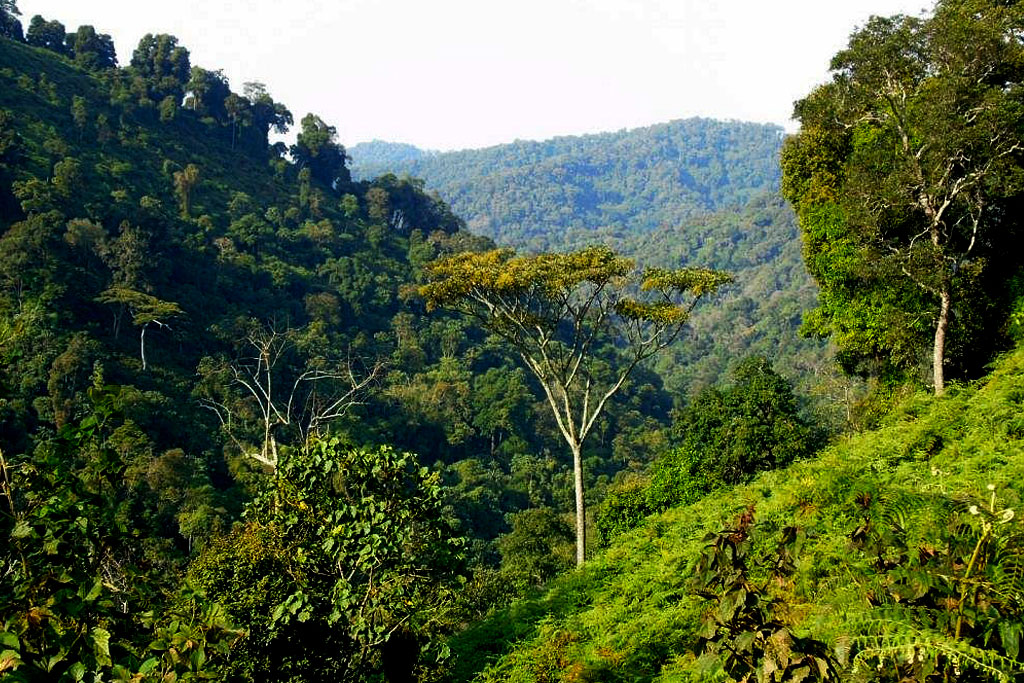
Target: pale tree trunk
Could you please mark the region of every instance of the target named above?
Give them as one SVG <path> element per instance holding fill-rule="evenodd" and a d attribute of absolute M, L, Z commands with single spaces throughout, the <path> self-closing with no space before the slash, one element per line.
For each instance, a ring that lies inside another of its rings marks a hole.
<path fill-rule="evenodd" d="M 945 340 L 949 322 L 949 314 L 951 298 L 949 290 L 944 287 L 940 293 L 940 310 L 935 332 L 933 348 L 933 365 L 934 391 L 936 396 L 944 395 L 944 354 Z"/>
<path fill-rule="evenodd" d="M 140 356 L 142 365 L 142 369 L 144 372 L 147 368 L 147 363 L 145 353 L 145 334 L 149 323 L 145 323 L 147 324 L 142 325 L 140 335 Z"/>
<path fill-rule="evenodd" d="M 582 453 L 582 444 L 570 443 L 573 457 L 576 518 L 576 559 L 577 567 L 583 566 L 585 560 L 586 530 Z"/>

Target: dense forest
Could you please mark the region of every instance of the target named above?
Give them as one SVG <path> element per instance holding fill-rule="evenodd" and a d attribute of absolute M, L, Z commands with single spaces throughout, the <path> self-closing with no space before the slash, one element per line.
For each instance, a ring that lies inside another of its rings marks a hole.
<path fill-rule="evenodd" d="M 630 131 L 443 154 L 377 142 L 346 150 L 332 125 L 311 112 L 299 119 L 260 82 L 234 89 L 220 70 L 192 65 L 190 51 L 170 34 L 147 34 L 126 60 L 103 32 L 37 16 L 23 22 L 15 0 L 0 0 L 0 538 L 0 681 L 39 681 L 923 681 L 1024 681 L 1024 530 L 1022 526 L 1024 278 L 1017 209 L 1024 186 L 1024 6 L 992 0 L 941 0 L 928 16 L 867 19 L 832 62 L 831 79 L 795 105 L 801 131 L 787 139 L 773 126 L 691 119 Z M 275 141 L 294 126 L 294 144 Z"/>
<path fill-rule="evenodd" d="M 498 244 L 526 250 L 564 250 L 598 242 L 650 265 L 673 267 L 691 262 L 733 273 L 736 285 L 722 290 L 716 304 L 696 311 L 688 339 L 657 359 L 657 371 L 674 396 L 690 396 L 726 378 L 739 357 L 758 355 L 774 358 L 786 378 L 800 387 L 807 413 L 836 426 L 844 425 L 863 388 L 834 372 L 834 351 L 819 339 L 800 334 L 804 312 L 816 304 L 817 290 L 801 259 L 799 232 L 793 212 L 779 194 L 782 131 L 778 126 L 691 119 L 615 133 L 557 138 L 542 142 L 521 142 L 484 149 L 442 153 L 420 150 L 410 145 L 377 141 L 352 147 L 353 175 L 371 177 L 391 173 L 401 177 L 422 178 L 426 190 L 437 192 L 466 223 L 470 231 L 492 238 Z"/>

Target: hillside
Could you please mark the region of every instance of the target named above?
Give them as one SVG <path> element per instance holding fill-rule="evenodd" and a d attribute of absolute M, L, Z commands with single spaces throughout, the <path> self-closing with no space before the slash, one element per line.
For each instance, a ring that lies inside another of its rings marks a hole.
<path fill-rule="evenodd" d="M 722 380 L 738 358 L 753 354 L 775 358 L 786 377 L 797 384 L 817 419 L 839 426 L 848 407 L 829 399 L 838 388 L 850 386 L 833 371 L 832 352 L 825 343 L 799 335 L 804 312 L 816 304 L 817 289 L 802 264 L 798 227 L 791 208 L 777 195 L 782 130 L 774 126 L 691 119 L 615 133 L 557 138 L 541 142 L 519 141 L 486 149 L 439 153 L 381 141 L 356 145 L 350 151 L 355 176 L 392 172 L 424 179 L 426 190 L 438 193 L 473 230 L 503 244 L 526 250 L 563 250 L 594 243 L 606 244 L 646 265 L 677 267 L 682 264 L 717 268 L 734 274 L 737 284 L 697 311 L 687 339 L 657 360 L 657 369 L 672 394 L 686 396 Z"/>
<path fill-rule="evenodd" d="M 531 599 L 497 611 L 453 640 L 457 681 L 696 681 L 722 678 L 703 666 L 702 621 L 717 604 L 697 595 L 698 565 L 711 533 L 737 528 L 737 520 L 746 509 L 753 513 L 752 544 L 749 581 L 760 586 L 769 572 L 771 552 L 790 525 L 797 525 L 797 544 L 790 548 L 793 570 L 765 590 L 785 603 L 772 614 L 802 636 L 812 635 L 851 658 L 861 653 L 865 667 L 893 667 L 910 652 L 954 652 L 964 663 L 981 661 L 966 643 L 942 633 L 942 596 L 960 589 L 938 577 L 945 572 L 962 572 L 972 550 L 977 554 L 985 520 L 993 518 L 1000 549 L 993 549 L 994 581 L 1006 581 L 1008 591 L 1019 591 L 1024 575 L 1024 533 L 1020 513 L 1024 495 L 1024 348 L 1000 360 L 986 379 L 938 400 L 921 393 L 908 399 L 876 430 L 849 437 L 810 459 L 647 520 L 643 527 L 619 537 L 580 572 L 556 580 Z M 1015 632 L 1000 631 L 1011 653 L 1019 635 L 1019 620 Z M 742 615 L 750 629 L 758 618 L 753 608 Z M 1023 606 L 1010 599 L 1006 608 L 1020 610 Z M 993 674 L 969 680 L 1000 680 Z"/>
<path fill-rule="evenodd" d="M 628 131 L 556 138 L 545 141 L 521 141 L 484 149 L 441 153 L 411 153 L 407 146 L 372 143 L 352 146 L 353 172 L 357 177 L 372 177 L 387 172 L 425 179 L 427 190 L 436 191 L 467 223 L 468 228 L 501 244 L 538 251 L 571 248 L 594 240 L 593 231 L 612 230 L 625 235 L 650 232 L 660 227 L 680 227 L 694 217 L 719 210 L 742 207 L 755 197 L 778 187 L 779 175 L 777 159 L 783 136 L 778 126 L 696 119 L 687 119 Z"/>

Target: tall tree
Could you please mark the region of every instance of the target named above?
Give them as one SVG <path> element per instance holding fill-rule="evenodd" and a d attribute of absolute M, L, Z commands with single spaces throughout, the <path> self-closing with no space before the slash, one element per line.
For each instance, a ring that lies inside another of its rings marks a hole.
<path fill-rule="evenodd" d="M 334 188 L 340 183 L 350 182 L 350 174 L 346 166 L 347 155 L 344 147 L 336 141 L 337 133 L 336 128 L 327 124 L 315 114 L 308 114 L 301 120 L 301 131 L 297 136 L 296 142 L 291 148 L 292 157 L 300 168 L 308 168 L 314 177 L 327 186 Z"/>
<path fill-rule="evenodd" d="M 291 329 L 280 331 L 273 326 L 253 323 L 240 342 L 240 352 L 234 361 L 203 359 L 198 372 L 204 378 L 197 391 L 201 405 L 215 414 L 224 432 L 242 454 L 271 469 L 277 468 L 279 460 L 279 440 L 283 432 L 290 431 L 296 446 L 327 436 L 331 424 L 342 418 L 355 406 L 360 405 L 383 368 L 379 362 L 363 372 L 354 360 L 319 357 L 307 357 L 298 351 L 299 331 Z"/>
<path fill-rule="evenodd" d="M 21 13 L 17 6 L 16 0 L 0 0 L 0 36 L 19 41 L 23 40 L 23 31 L 21 23 L 17 18 Z"/>
<path fill-rule="evenodd" d="M 446 257 L 428 266 L 429 283 L 420 289 L 429 309 L 443 307 L 459 310 L 476 318 L 489 330 L 506 340 L 538 381 L 573 460 L 576 516 L 576 562 L 581 566 L 585 558 L 586 534 L 582 448 L 607 404 L 641 363 L 677 340 L 695 303 L 731 279 L 726 274 L 699 268 L 636 270 L 633 263 L 605 247 L 593 247 L 570 253 L 517 256 L 512 250 L 504 249 Z"/>
<path fill-rule="evenodd" d="M 200 171 L 197 165 L 193 164 L 188 164 L 184 169 L 173 174 L 174 188 L 180 202 L 180 206 L 181 216 L 186 219 L 190 217 L 192 197 L 194 189 L 198 183 L 200 178 Z"/>
<path fill-rule="evenodd" d="M 152 326 L 164 329 L 170 329 L 170 321 L 184 314 L 177 302 L 165 301 L 146 293 L 122 287 L 114 286 L 101 293 L 97 300 L 101 303 L 119 306 L 127 310 L 132 317 L 132 321 L 140 330 L 140 358 L 143 372 L 147 369 L 147 360 L 145 350 L 145 338 L 147 330 Z"/>
<path fill-rule="evenodd" d="M 228 81 L 221 70 L 209 70 L 194 66 L 191 70 L 190 79 L 186 86 L 187 96 L 185 108 L 198 112 L 201 116 L 209 116 L 221 122 L 226 121 L 225 100 L 231 93 Z"/>
<path fill-rule="evenodd" d="M 802 132 L 788 142 L 783 152 L 784 192 L 799 214 L 810 270 L 822 288 L 821 306 L 812 318 L 819 330 L 833 335 L 843 351 L 857 358 L 875 354 L 911 366 L 921 341 L 892 328 L 912 329 L 923 319 L 930 322 L 931 374 L 936 395 L 945 390 L 950 328 L 960 322 L 959 333 L 976 347 L 988 343 L 999 321 L 986 320 L 971 333 L 967 323 L 974 313 L 1003 295 L 1005 278 L 1024 263 L 1014 241 L 1017 230 L 1012 207 L 1022 187 L 1022 161 L 1024 52 L 1024 12 L 1018 4 L 984 0 L 949 0 L 938 3 L 933 17 L 874 17 L 852 36 L 848 47 L 832 59 L 833 80 L 795 105 Z"/>
<path fill-rule="evenodd" d="M 56 20 L 47 21 L 41 15 L 34 15 L 31 20 L 26 35 L 26 41 L 31 45 L 50 50 L 65 55 L 69 55 L 69 51 L 66 45 L 66 30 L 63 24 Z"/>
<path fill-rule="evenodd" d="M 243 86 L 243 94 L 251 104 L 251 108 L 253 124 L 259 133 L 264 146 L 269 145 L 269 134 L 271 130 L 279 134 L 285 134 L 293 123 L 293 116 L 284 104 L 274 101 L 266 89 L 265 84 L 258 82 L 245 82 Z"/>
<path fill-rule="evenodd" d="M 67 36 L 67 43 L 76 63 L 88 69 L 93 70 L 111 69 L 117 66 L 117 59 L 114 44 L 110 34 L 98 34 L 92 26 L 84 25 L 79 27 L 75 33 Z"/>
<path fill-rule="evenodd" d="M 160 102 L 169 97 L 176 103 L 180 104 L 184 96 L 185 87 L 191 77 L 191 67 L 189 51 L 178 43 L 177 37 L 167 34 L 146 34 L 141 40 L 131 59 L 131 68 L 142 81 L 150 101 Z"/>

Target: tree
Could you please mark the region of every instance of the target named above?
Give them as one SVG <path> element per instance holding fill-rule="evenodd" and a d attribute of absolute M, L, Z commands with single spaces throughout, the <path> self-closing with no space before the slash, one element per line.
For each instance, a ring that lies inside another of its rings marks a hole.
<path fill-rule="evenodd" d="M 191 77 L 191 68 L 189 51 L 178 43 L 177 38 L 167 34 L 146 34 L 141 40 L 131 59 L 131 68 L 141 80 L 147 96 L 152 102 L 160 102 L 170 97 L 175 104 L 180 104 L 183 98 L 185 87 Z"/>
<path fill-rule="evenodd" d="M 284 104 L 274 101 L 267 91 L 265 85 L 259 82 L 245 82 L 243 86 L 243 95 L 251 102 L 252 121 L 259 134 L 264 146 L 269 145 L 269 134 L 271 130 L 279 134 L 285 134 L 293 123 L 293 116 Z"/>
<path fill-rule="evenodd" d="M 317 116 L 311 113 L 305 116 L 301 122 L 301 132 L 297 135 L 296 142 L 291 148 L 291 154 L 300 169 L 309 169 L 313 177 L 329 187 L 336 188 L 339 183 L 348 183 L 351 175 L 345 165 L 347 158 L 345 148 L 336 141 L 337 132 L 335 127 L 330 126 Z"/>
<path fill-rule="evenodd" d="M 19 41 L 23 41 L 23 30 L 20 21 L 16 18 L 21 15 L 15 0 L 0 0 L 0 37 L 3 37 Z"/>
<path fill-rule="evenodd" d="M 175 172 L 173 176 L 175 192 L 179 196 L 181 214 L 182 218 L 188 219 L 190 217 L 192 194 L 195 187 L 199 183 L 200 172 L 199 167 L 194 164 L 188 164 L 183 170 Z"/>
<path fill-rule="evenodd" d="M 163 300 L 146 293 L 119 286 L 114 286 L 101 293 L 97 299 L 100 303 L 118 305 L 128 310 L 135 325 L 140 328 L 140 357 L 143 371 L 147 369 L 147 361 L 145 353 L 145 337 L 147 329 L 152 325 L 162 328 L 170 329 L 169 320 L 182 316 L 183 312 L 177 303 Z"/>
<path fill-rule="evenodd" d="M 420 680 L 413 672 L 439 657 L 443 644 L 437 636 L 446 610 L 453 604 L 462 566 L 462 543 L 445 511 L 445 496 L 438 475 L 419 465 L 415 456 L 386 447 L 373 449 L 347 448 L 335 439 L 313 441 L 284 458 L 274 476 L 246 512 L 246 526 L 209 547 L 189 570 L 193 580 L 227 608 L 229 615 L 248 631 L 235 666 L 240 679 L 252 680 L 253 668 L 261 681 L 377 681 L 381 672 L 392 682 Z"/>
<path fill-rule="evenodd" d="M 784 467 L 797 458 L 811 453 L 818 440 L 813 430 L 800 418 L 796 398 L 789 383 L 774 370 L 766 358 L 754 356 L 741 361 L 731 374 L 732 386 L 720 389 L 712 387 L 701 392 L 675 419 L 673 429 L 684 453 L 695 453 L 697 469 L 709 486 L 736 484 L 760 471 Z M 652 487 L 675 487 L 696 472 L 683 473 L 659 463 L 654 466 Z M 676 504 L 670 499 L 660 503 Z"/>
<path fill-rule="evenodd" d="M 992 0 L 948 0 L 939 3 L 932 18 L 875 17 L 852 36 L 848 47 L 832 59 L 833 80 L 795 105 L 802 131 L 785 145 L 783 190 L 800 217 L 809 269 L 822 287 L 822 304 L 811 319 L 814 329 L 833 336 L 847 356 L 893 358 L 898 365 L 910 366 L 922 341 L 912 333 L 916 325 L 930 322 L 931 372 L 936 396 L 945 390 L 950 328 L 956 326 L 977 367 L 988 359 L 976 347 L 990 345 L 1000 321 L 984 309 L 1005 295 L 1005 279 L 1023 264 L 1015 240 L 1014 202 L 1022 184 L 1024 46 L 1020 38 L 1024 20 L 1020 7 Z"/>
<path fill-rule="evenodd" d="M 282 430 L 292 430 L 297 436 L 297 446 L 325 435 L 330 425 L 343 417 L 360 402 L 381 371 L 383 366 L 378 363 L 362 374 L 357 374 L 357 365 L 352 359 L 307 358 L 297 359 L 298 330 L 279 331 L 272 326 L 252 325 L 242 342 L 243 350 L 235 361 L 227 362 L 204 359 L 199 370 L 205 381 L 199 390 L 201 405 L 215 414 L 225 433 L 244 455 L 270 468 L 276 468 L 279 461 L 278 441 Z M 254 415 L 252 422 L 258 425 L 255 433 L 246 425 L 244 415 Z M 255 451 L 247 442 L 246 431 L 260 443 Z M 243 396 L 240 402 L 235 390 Z"/>
<path fill-rule="evenodd" d="M 221 70 L 212 71 L 198 67 L 192 67 L 190 75 L 190 79 L 186 86 L 187 96 L 185 106 L 203 116 L 209 116 L 222 123 L 226 120 L 225 100 L 231 93 L 228 81 Z"/>
<path fill-rule="evenodd" d="M 251 117 L 251 111 L 248 99 L 231 92 L 225 99 L 223 103 L 223 107 L 227 116 L 231 123 L 232 131 L 232 150 L 235 147 L 238 125 L 245 125 Z"/>
<path fill-rule="evenodd" d="M 98 34 L 92 25 L 84 25 L 79 27 L 75 33 L 67 36 L 67 43 L 76 63 L 87 69 L 95 71 L 115 68 L 117 64 L 116 52 L 112 38 L 107 34 Z"/>
<path fill-rule="evenodd" d="M 586 534 L 582 448 L 606 406 L 640 364 L 677 340 L 695 303 L 731 279 L 723 273 L 697 268 L 670 270 L 650 268 L 638 273 L 631 261 L 604 247 L 591 247 L 573 253 L 518 256 L 508 248 L 441 258 L 428 267 L 429 283 L 420 289 L 429 310 L 444 306 L 476 317 L 486 328 L 508 342 L 540 384 L 559 429 L 573 456 L 576 517 L 576 564 L 584 563 Z"/>
<path fill-rule="evenodd" d="M 66 30 L 63 24 L 56 20 L 48 21 L 39 15 L 34 15 L 31 20 L 26 35 L 26 42 L 31 45 L 50 50 L 59 54 L 69 55 L 69 51 L 66 45 Z"/>
<path fill-rule="evenodd" d="M 0 451 L 0 535 L 6 540 L 0 547 L 0 668 L 4 681 L 193 680 L 222 679 L 218 673 L 237 634 L 228 628 L 222 609 L 185 590 L 177 591 L 160 565 L 168 563 L 168 548 L 156 542 L 155 521 L 141 486 L 128 474 L 132 455 L 116 445 L 114 436 L 126 423 L 122 412 L 127 401 L 123 388 L 106 386 L 89 389 L 90 413 L 78 423 L 64 425 L 55 436 L 40 442 L 34 453 L 9 459 Z"/>

